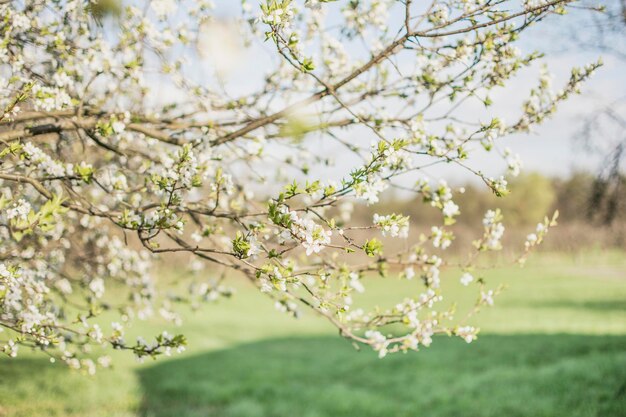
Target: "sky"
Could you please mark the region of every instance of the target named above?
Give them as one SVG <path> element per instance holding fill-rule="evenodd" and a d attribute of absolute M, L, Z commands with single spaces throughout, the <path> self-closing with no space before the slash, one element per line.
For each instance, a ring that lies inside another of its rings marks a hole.
<path fill-rule="evenodd" d="M 560 106 L 556 114 L 549 120 L 535 128 L 534 132 L 505 139 L 501 143 L 520 155 L 523 161 L 525 171 L 537 171 L 550 176 L 566 176 L 574 171 L 585 170 L 596 171 L 602 162 L 602 153 L 589 151 L 576 137 L 581 131 L 582 123 L 593 110 L 607 104 L 626 98 L 626 60 L 621 60 L 614 55 L 592 48 L 580 48 L 572 39 L 572 31 L 586 29 L 589 20 L 574 12 L 573 16 L 548 18 L 541 24 L 525 32 L 519 45 L 524 52 L 535 50 L 546 53 L 544 60 L 553 76 L 555 88 L 566 83 L 569 78 L 571 68 L 593 62 L 602 57 L 604 64 L 590 81 L 584 84 L 581 95 L 574 96 Z M 237 49 L 236 34 L 228 36 L 208 36 L 206 44 L 201 46 L 207 50 L 207 58 L 202 64 L 207 72 L 219 62 L 230 72 L 228 87 L 235 94 L 253 87 L 256 80 L 263 76 L 262 68 L 270 65 L 273 47 L 260 41 L 253 49 L 236 56 L 231 53 Z M 522 71 L 506 89 L 498 89 L 491 95 L 495 104 L 491 111 L 505 120 L 512 120 L 518 115 L 522 99 L 527 96 L 529 85 L 536 85 L 539 72 L 538 65 Z M 473 158 L 474 166 L 486 167 L 482 170 L 488 173 L 492 168 L 495 175 L 503 170 L 503 163 L 499 157 L 481 153 Z M 466 172 L 448 166 L 433 169 L 428 173 L 434 176 L 443 176 L 452 182 L 465 182 L 468 178 Z M 238 1 L 216 0 L 217 14 L 225 19 L 238 12 Z M 330 170 L 327 175 L 335 178 L 341 174 L 338 167 L 336 172 Z M 325 148 L 317 150 L 334 153 L 335 149 L 327 149 L 327 143 L 319 143 Z M 624 46 L 624 38 L 614 41 Z M 237 66 L 237 62 L 255 63 Z M 224 55 L 218 51 L 231 51 Z"/>

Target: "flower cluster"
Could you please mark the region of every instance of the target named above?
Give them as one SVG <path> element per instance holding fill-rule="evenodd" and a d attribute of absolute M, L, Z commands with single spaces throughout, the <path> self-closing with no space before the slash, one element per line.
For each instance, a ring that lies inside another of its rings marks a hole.
<path fill-rule="evenodd" d="M 315 223 L 312 219 L 304 218 L 300 218 L 295 211 L 288 211 L 287 207 L 283 206 L 282 209 L 285 213 L 289 215 L 290 223 L 290 227 L 289 231 L 292 236 L 301 242 L 302 246 L 306 249 L 306 254 L 310 255 L 314 253 L 318 253 L 326 247 L 331 241 L 332 231 L 326 230 L 320 225 Z"/>
<path fill-rule="evenodd" d="M 56 161 L 38 147 L 29 142 L 23 145 L 23 153 L 26 160 L 40 171 L 44 175 L 55 177 L 72 176 L 74 169 L 72 164 L 64 164 L 58 161 Z"/>
<path fill-rule="evenodd" d="M 262 19 L 264 23 L 275 26 L 287 26 L 294 15 L 293 6 L 291 0 L 268 0 L 266 3 L 261 5 L 263 15 Z"/>
<path fill-rule="evenodd" d="M 355 193 L 357 196 L 364 200 L 369 204 L 374 204 L 379 202 L 379 194 L 387 188 L 388 184 L 379 177 L 375 175 L 367 177 L 365 181 L 358 184 L 354 187 Z"/>
<path fill-rule="evenodd" d="M 502 215 L 500 209 L 487 211 L 483 219 L 483 224 L 485 231 L 483 238 L 474 244 L 481 250 L 498 250 L 502 248 L 501 241 L 504 234 L 505 228 L 502 222 Z"/>
<path fill-rule="evenodd" d="M 409 217 L 393 213 L 393 214 L 382 216 L 378 214 L 374 214 L 373 219 L 373 224 L 381 229 L 383 236 L 397 237 L 404 238 L 408 238 L 409 232 Z"/>
<path fill-rule="evenodd" d="M 454 236 L 450 231 L 446 231 L 442 228 L 435 226 L 431 227 L 431 234 L 433 241 L 433 246 L 437 248 L 446 249 L 451 245 L 453 240 Z"/>

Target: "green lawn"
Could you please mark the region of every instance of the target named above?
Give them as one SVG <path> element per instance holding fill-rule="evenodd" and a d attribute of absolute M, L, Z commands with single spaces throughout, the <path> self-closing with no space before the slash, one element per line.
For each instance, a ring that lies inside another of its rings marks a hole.
<path fill-rule="evenodd" d="M 524 269 L 504 268 L 488 273 L 489 284 L 506 283 L 509 287 L 496 301 L 496 306 L 484 312 L 473 321 L 483 329 L 478 340 L 469 346 L 459 339 L 437 338 L 431 347 L 418 353 L 390 356 L 380 361 L 372 351 L 356 351 L 325 322 L 309 314 L 297 321 L 275 311 L 269 301 L 243 283 L 236 283 L 237 296 L 188 315 L 184 327 L 169 332 L 184 332 L 190 340 L 189 351 L 169 359 L 137 365 L 130 357 L 116 354 L 116 369 L 87 377 L 24 351 L 19 359 L 0 359 L 0 416 L 65 416 L 86 417 L 121 416 L 166 417 L 234 416 L 335 417 L 449 416 L 453 417 L 520 416 L 615 417 L 626 416 L 626 256 L 618 253 L 597 253 L 584 256 L 539 255 Z M 388 279 L 371 281 L 367 304 L 375 297 L 388 305 L 418 284 Z M 162 327 L 150 321 L 132 330 L 149 335 Z M 463 298 L 460 286 L 451 284 L 446 290 Z M 469 298 L 461 306 L 471 303 Z"/>

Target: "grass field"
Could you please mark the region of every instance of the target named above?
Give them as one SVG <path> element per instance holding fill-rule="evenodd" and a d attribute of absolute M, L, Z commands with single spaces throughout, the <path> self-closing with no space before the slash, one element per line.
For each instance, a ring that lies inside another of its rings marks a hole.
<path fill-rule="evenodd" d="M 188 315 L 184 327 L 168 331 L 186 333 L 191 344 L 186 354 L 140 365 L 126 355 L 115 355 L 116 369 L 87 377 L 24 351 L 18 360 L 0 359 L 0 416 L 30 417 L 49 416 L 88 417 L 118 416 L 167 417 L 314 417 L 389 417 L 402 416 L 497 417 L 519 416 L 538 417 L 626 417 L 626 257 L 619 253 L 597 253 L 579 257 L 555 255 L 538 255 L 525 269 L 503 268 L 488 273 L 489 283 L 506 283 L 509 287 L 496 301 L 496 305 L 473 320 L 483 330 L 478 340 L 469 346 L 459 339 L 437 338 L 431 347 L 418 353 L 391 356 L 380 361 L 372 351 L 356 351 L 325 322 L 309 314 L 297 321 L 275 311 L 269 301 L 244 283 L 236 283 L 237 296 Z M 370 296 L 389 304 L 406 292 L 408 284 L 389 279 L 370 282 Z M 148 335 L 163 327 L 149 321 L 132 330 Z M 462 298 L 459 288 L 453 285 L 448 290 Z"/>

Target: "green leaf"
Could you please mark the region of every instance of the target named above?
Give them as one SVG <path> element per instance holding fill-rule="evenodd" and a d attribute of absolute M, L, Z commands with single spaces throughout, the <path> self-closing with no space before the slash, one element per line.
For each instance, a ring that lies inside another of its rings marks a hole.
<path fill-rule="evenodd" d="M 375 238 L 370 239 L 372 240 L 367 240 L 364 245 L 363 249 L 368 256 L 371 257 L 382 254 L 382 249 L 383 247 L 382 242 Z"/>

